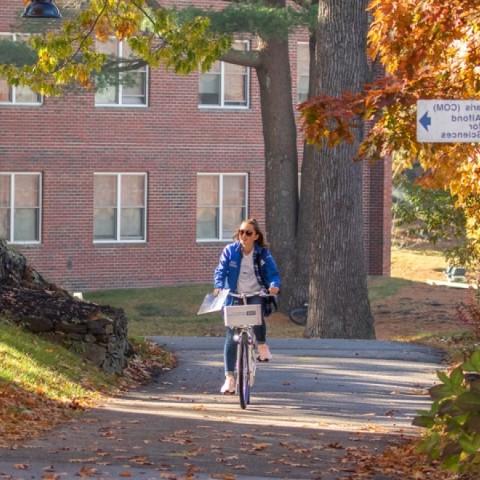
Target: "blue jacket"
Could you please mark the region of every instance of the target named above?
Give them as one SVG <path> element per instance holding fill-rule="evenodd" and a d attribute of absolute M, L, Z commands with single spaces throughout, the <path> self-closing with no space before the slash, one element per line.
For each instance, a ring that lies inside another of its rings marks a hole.
<path fill-rule="evenodd" d="M 219 263 L 214 273 L 214 288 L 228 288 L 236 294 L 241 262 L 243 257 L 240 242 L 237 241 L 226 246 L 223 251 L 220 258 Z M 270 251 L 266 248 L 255 244 L 254 246 L 253 261 L 258 282 L 267 289 L 271 287 L 276 287 L 280 288 L 280 278 L 277 266 Z M 227 303 L 228 305 L 233 297 L 228 297 Z"/>

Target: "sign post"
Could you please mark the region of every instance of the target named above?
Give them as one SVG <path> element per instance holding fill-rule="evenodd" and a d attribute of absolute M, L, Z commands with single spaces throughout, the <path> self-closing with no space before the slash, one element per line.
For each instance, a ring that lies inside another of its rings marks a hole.
<path fill-rule="evenodd" d="M 417 141 L 424 143 L 471 143 L 480 142 L 480 101 L 474 100 L 417 100 Z"/>

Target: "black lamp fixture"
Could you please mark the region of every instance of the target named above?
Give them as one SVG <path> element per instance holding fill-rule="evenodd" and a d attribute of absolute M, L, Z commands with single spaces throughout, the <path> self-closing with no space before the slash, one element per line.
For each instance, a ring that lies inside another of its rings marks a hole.
<path fill-rule="evenodd" d="M 52 0 L 31 0 L 29 4 L 26 7 L 22 16 L 26 18 L 38 18 L 57 19 L 61 18 L 61 14 L 58 8 Z"/>

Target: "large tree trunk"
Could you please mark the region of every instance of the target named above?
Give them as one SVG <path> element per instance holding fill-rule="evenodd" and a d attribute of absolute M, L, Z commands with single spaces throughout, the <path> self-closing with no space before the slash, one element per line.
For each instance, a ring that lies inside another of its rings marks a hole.
<path fill-rule="evenodd" d="M 265 190 L 266 218 L 266 227 L 273 254 L 278 264 L 283 280 L 291 278 L 294 265 L 294 258 L 297 215 L 298 181 L 298 158 L 296 142 L 296 130 L 292 103 L 291 82 L 288 53 L 288 39 L 269 39 L 260 53 L 260 66 L 256 69 L 259 82 L 265 151 L 265 169 L 266 183 Z M 284 291 L 288 297 L 288 286 Z"/>
<path fill-rule="evenodd" d="M 315 169 L 315 146 L 310 145 L 305 142 L 304 145 L 301 175 L 301 180 L 300 195 L 296 242 L 295 261 L 295 269 L 293 275 L 287 281 L 287 295 L 283 303 L 285 311 L 302 305 L 308 300 L 308 291 L 310 275 L 310 250 L 312 245 L 313 225 L 311 219 L 312 212 L 315 208 L 315 200 L 314 195 L 315 183 L 314 179 Z M 312 97 L 316 95 L 316 42 L 315 33 L 311 33 L 309 37 L 309 51 L 310 55 L 309 76 L 309 87 L 308 98 Z M 315 0 L 317 4 L 319 0 Z"/>
<path fill-rule="evenodd" d="M 323 147 L 315 152 L 315 183 L 314 202 L 317 207 L 312 211 L 313 235 L 313 244 L 311 252 L 311 274 L 309 290 L 309 310 L 305 335 L 332 338 L 374 338 L 373 319 L 368 298 L 367 279 L 363 242 L 362 197 L 362 164 L 352 162 L 362 137 L 362 129 L 358 128 L 355 142 L 351 144 L 344 143 L 334 148 Z M 316 58 L 317 64 L 318 93 L 336 96 L 345 91 L 355 92 L 361 89 L 367 79 L 366 39 L 368 24 L 367 11 L 367 0 L 320 0 Z"/>

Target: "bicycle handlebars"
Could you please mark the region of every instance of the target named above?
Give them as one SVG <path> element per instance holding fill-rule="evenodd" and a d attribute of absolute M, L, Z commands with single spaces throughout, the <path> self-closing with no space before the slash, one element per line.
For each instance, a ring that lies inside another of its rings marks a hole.
<path fill-rule="evenodd" d="M 250 298 L 255 296 L 266 297 L 275 297 L 278 295 L 271 294 L 264 290 L 259 291 L 251 293 L 243 294 L 239 294 L 231 292 L 227 293 L 229 295 L 236 298 Z"/>

